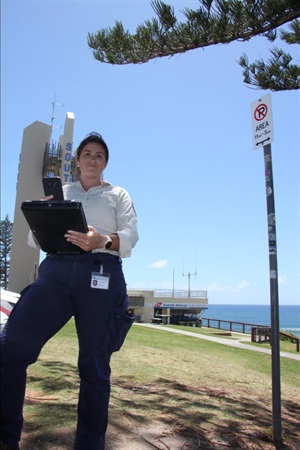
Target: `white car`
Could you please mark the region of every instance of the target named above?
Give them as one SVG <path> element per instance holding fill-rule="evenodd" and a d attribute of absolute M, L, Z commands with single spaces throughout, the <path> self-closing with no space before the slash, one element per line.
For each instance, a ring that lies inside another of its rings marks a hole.
<path fill-rule="evenodd" d="M 0 315 L 0 331 L 1 333 L 3 329 L 13 308 L 19 299 L 20 295 L 20 294 L 9 291 L 2 289 L 1 290 L 1 294 Z"/>

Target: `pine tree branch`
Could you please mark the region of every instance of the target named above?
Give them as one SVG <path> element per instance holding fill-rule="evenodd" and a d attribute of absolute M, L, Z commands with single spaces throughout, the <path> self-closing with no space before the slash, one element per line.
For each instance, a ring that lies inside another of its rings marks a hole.
<path fill-rule="evenodd" d="M 246 55 L 245 54 L 240 58 L 239 63 L 244 69 L 243 74 L 245 83 L 259 88 L 260 89 L 269 89 L 273 91 L 280 91 L 300 89 L 300 66 L 291 64 L 292 58 L 290 55 L 277 48 L 271 50 L 272 57 L 267 62 L 267 63 L 260 59 L 251 64 L 250 64 Z"/>
<path fill-rule="evenodd" d="M 292 63 L 292 59 L 291 55 L 278 48 L 273 48 L 271 51 L 271 57 L 266 63 L 261 59 L 258 60 L 251 64 L 250 64 L 246 55 L 245 54 L 240 58 L 239 63 L 244 70 L 243 73 L 245 83 L 263 89 L 269 89 L 273 91 L 295 90 L 300 88 L 300 66 Z M 281 38 L 289 44 L 300 43 L 300 21 L 295 19 L 289 26 L 291 32 L 280 32 Z"/>
<path fill-rule="evenodd" d="M 143 24 L 138 26 L 134 35 L 125 30 L 121 22 L 117 22 L 113 28 L 102 29 L 94 34 L 88 33 L 88 45 L 93 51 L 94 58 L 102 62 L 119 65 L 144 63 L 159 57 L 169 56 L 212 45 L 228 43 L 236 40 L 246 41 L 255 36 L 262 35 L 272 40 L 275 38 L 274 30 L 282 25 L 300 17 L 300 11 L 299 0 L 200 0 L 200 6 L 196 11 L 186 8 L 183 12 L 187 22 L 179 22 L 175 16 L 173 8 L 159 0 L 155 0 L 151 4 L 158 17 L 147 21 Z"/>
<path fill-rule="evenodd" d="M 290 32 L 283 31 L 280 33 L 281 39 L 285 40 L 288 44 L 296 44 L 296 43 L 300 44 L 300 20 L 294 20 L 293 22 L 289 24 L 289 29 L 292 31 Z"/>

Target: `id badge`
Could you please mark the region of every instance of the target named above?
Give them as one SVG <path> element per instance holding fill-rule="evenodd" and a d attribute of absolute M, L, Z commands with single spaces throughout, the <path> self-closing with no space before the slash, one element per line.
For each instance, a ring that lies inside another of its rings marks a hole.
<path fill-rule="evenodd" d="M 91 282 L 91 288 L 96 289 L 101 289 L 108 290 L 109 288 L 110 274 L 101 273 L 101 274 L 98 272 L 94 272 L 92 273 Z"/>

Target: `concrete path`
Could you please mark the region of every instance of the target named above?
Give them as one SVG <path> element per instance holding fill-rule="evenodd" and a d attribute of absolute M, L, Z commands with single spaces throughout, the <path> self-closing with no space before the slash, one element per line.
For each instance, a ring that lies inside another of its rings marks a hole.
<path fill-rule="evenodd" d="M 139 326 L 148 327 L 154 329 L 181 334 L 189 336 L 196 338 L 203 339 L 219 343 L 220 344 L 227 345 L 243 349 L 266 353 L 271 355 L 271 349 L 260 348 L 255 346 L 248 345 L 244 342 L 250 342 L 250 336 L 240 333 L 233 332 L 232 336 L 237 337 L 239 340 L 230 339 L 230 337 L 226 338 L 205 335 L 188 331 L 180 330 L 162 325 L 157 325 L 145 323 L 135 323 L 134 326 Z M 280 352 L 280 356 L 300 361 L 300 354 L 296 354 L 284 352 Z M 222 332 L 222 330 L 216 330 L 216 332 Z M 223 331 L 226 332 L 226 330 Z"/>

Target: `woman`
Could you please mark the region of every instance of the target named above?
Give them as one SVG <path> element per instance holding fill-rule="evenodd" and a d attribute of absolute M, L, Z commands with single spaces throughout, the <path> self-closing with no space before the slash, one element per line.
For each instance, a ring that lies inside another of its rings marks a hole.
<path fill-rule="evenodd" d="M 1 337 L 1 450 L 18 450 L 23 420 L 22 412 L 25 394 L 27 366 L 35 362 L 44 344 L 55 334 L 74 316 L 79 346 L 78 364 L 80 379 L 80 388 L 78 404 L 78 415 L 75 444 L 75 450 L 104 450 L 107 424 L 110 389 L 110 360 L 112 352 L 119 350 L 134 319 L 126 311 L 128 300 L 122 267 L 121 258 L 130 256 L 131 250 L 138 240 L 136 215 L 129 194 L 123 189 L 102 180 L 102 174 L 108 163 L 109 153 L 107 146 L 101 135 L 92 132 L 80 144 L 75 155 L 80 173 L 80 181 L 63 187 L 65 200 L 81 201 L 84 209 L 89 229 L 87 234 L 69 230 L 65 236 L 67 240 L 81 248 L 84 252 L 78 255 L 58 255 L 48 254 L 45 260 L 41 263 L 37 280 L 23 291 L 19 300 L 10 317 Z M 29 241 L 30 246 L 37 246 L 30 232 Z M 49 200 L 53 196 L 49 196 L 44 199 Z"/>

